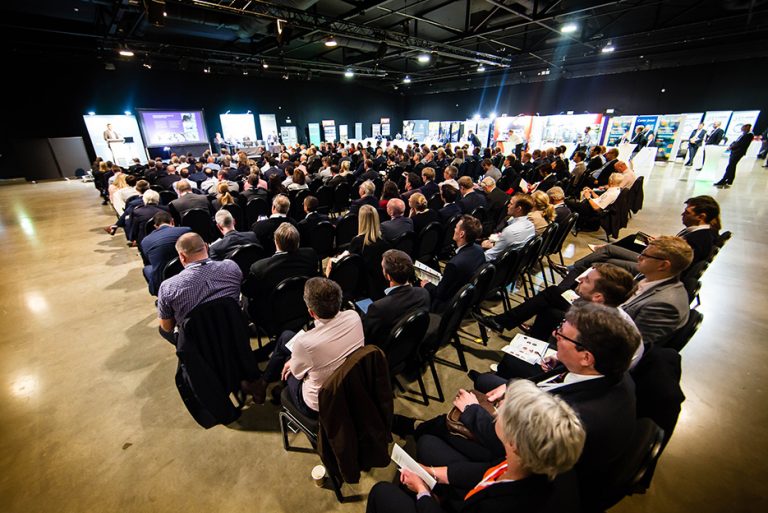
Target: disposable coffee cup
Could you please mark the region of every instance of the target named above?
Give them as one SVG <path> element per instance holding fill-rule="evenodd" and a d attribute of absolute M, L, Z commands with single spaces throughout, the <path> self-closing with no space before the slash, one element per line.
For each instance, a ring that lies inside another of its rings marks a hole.
<path fill-rule="evenodd" d="M 324 465 L 317 465 L 312 469 L 311 474 L 313 480 L 316 486 L 321 487 L 325 484 L 326 478 L 326 471 Z"/>

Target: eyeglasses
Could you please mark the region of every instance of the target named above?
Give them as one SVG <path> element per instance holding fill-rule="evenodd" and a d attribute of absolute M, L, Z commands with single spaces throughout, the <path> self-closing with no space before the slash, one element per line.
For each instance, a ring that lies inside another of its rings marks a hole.
<path fill-rule="evenodd" d="M 557 327 L 553 332 L 555 336 L 566 340 L 572 343 L 582 350 L 589 350 L 589 348 L 582 343 L 576 340 L 566 336 L 562 333 L 562 328 L 565 322 L 564 319 Z"/>
<path fill-rule="evenodd" d="M 638 258 L 642 257 L 643 258 L 649 258 L 664 261 L 669 259 L 662 257 L 660 257 L 648 254 L 646 249 L 646 251 L 644 251 L 638 255 Z"/>

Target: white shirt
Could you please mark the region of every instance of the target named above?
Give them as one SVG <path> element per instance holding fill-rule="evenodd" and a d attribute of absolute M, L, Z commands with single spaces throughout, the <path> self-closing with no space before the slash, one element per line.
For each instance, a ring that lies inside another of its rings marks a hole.
<path fill-rule="evenodd" d="M 559 375 L 552 376 L 546 380 L 537 383 L 537 387 L 547 390 L 552 390 L 563 386 L 586 381 L 603 377 L 605 376 L 599 374 L 593 375 L 584 375 L 571 372 L 567 372 L 562 382 L 558 383 L 552 383 L 552 381 L 556 380 Z"/>
<path fill-rule="evenodd" d="M 602 209 L 605 209 L 615 202 L 619 195 L 621 191 L 621 187 L 610 187 L 601 195 L 597 198 L 592 200 Z"/>
<path fill-rule="evenodd" d="M 486 261 L 493 261 L 508 247 L 518 248 L 523 246 L 526 242 L 535 236 L 535 228 L 532 222 L 526 217 L 513 217 L 508 222 L 507 226 L 503 229 L 493 247 L 485 251 L 485 255 Z"/>

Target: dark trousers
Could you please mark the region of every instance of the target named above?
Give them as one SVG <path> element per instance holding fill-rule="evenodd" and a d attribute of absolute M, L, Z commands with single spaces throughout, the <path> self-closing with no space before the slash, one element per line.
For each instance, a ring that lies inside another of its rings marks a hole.
<path fill-rule="evenodd" d="M 271 355 L 262 377 L 268 384 L 279 380 L 281 376 L 281 372 L 285 364 L 291 357 L 291 352 L 285 345 L 295 336 L 295 332 L 286 330 L 277 338 L 276 346 Z M 287 379 L 286 383 L 292 403 L 300 412 L 309 417 L 313 418 L 317 418 L 318 413 L 307 406 L 303 399 L 302 386 L 303 382 L 290 374 Z"/>
<path fill-rule="evenodd" d="M 619 244 L 629 244 L 626 238 L 614 244 L 609 244 L 599 248 L 591 254 L 584 257 L 577 261 L 570 267 L 570 271 L 564 278 L 558 286 L 562 288 L 572 288 L 576 283 L 576 278 L 596 263 L 609 263 L 625 269 L 633 275 L 637 273 L 637 265 L 638 253 L 626 248 Z"/>
<path fill-rule="evenodd" d="M 489 462 L 505 456 L 503 444 L 497 440 L 493 447 L 488 447 L 472 440 L 467 439 L 449 432 L 446 423 L 446 415 L 441 415 L 419 425 L 416 430 L 417 446 L 417 461 L 424 464 L 434 466 L 445 466 L 452 463 L 464 461 L 481 462 Z"/>
<path fill-rule="evenodd" d="M 733 184 L 734 178 L 735 180 L 736 168 L 738 163 L 744 155 L 742 154 L 735 154 L 731 153 L 723 178 L 719 181 L 728 184 Z"/>
<path fill-rule="evenodd" d="M 699 145 L 697 145 L 689 144 L 688 150 L 689 150 L 687 163 L 686 161 L 685 165 L 687 166 L 691 166 L 693 162 L 695 156 L 699 147 Z"/>
<path fill-rule="evenodd" d="M 566 311 L 571 305 L 561 295 L 565 289 L 558 286 L 550 286 L 534 296 L 508 312 L 495 316 L 494 319 L 500 324 L 507 329 L 512 329 L 534 316 L 539 316 L 550 310 Z M 546 340 L 549 335 L 547 331 L 542 339 Z M 541 337 L 532 334 L 536 339 Z"/>
<path fill-rule="evenodd" d="M 366 508 L 366 513 L 417 513 L 415 497 L 404 490 L 400 486 L 387 482 L 379 482 L 370 491 Z M 430 497 L 423 500 L 435 500 Z"/>

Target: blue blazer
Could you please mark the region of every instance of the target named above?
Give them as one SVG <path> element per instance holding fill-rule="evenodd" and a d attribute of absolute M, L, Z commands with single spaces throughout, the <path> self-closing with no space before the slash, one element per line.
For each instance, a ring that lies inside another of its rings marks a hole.
<path fill-rule="evenodd" d="M 444 311 L 453 297 L 460 288 L 468 283 L 479 267 L 486 262 L 484 252 L 478 244 L 473 244 L 462 247 L 453 258 L 449 260 L 445 267 L 442 278 L 436 287 L 430 283 L 426 287 L 429 291 L 432 297 L 432 306 L 431 311 L 439 313 Z"/>
<path fill-rule="evenodd" d="M 157 295 L 157 291 L 162 281 L 162 273 L 167 263 L 177 256 L 175 248 L 175 244 L 180 236 L 191 231 L 190 227 L 173 227 L 169 226 L 157 229 L 142 239 L 141 246 L 142 252 L 149 263 L 144 269 L 144 274 L 149 286 L 149 290 L 152 295 Z"/>

